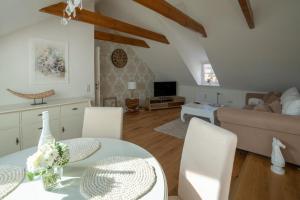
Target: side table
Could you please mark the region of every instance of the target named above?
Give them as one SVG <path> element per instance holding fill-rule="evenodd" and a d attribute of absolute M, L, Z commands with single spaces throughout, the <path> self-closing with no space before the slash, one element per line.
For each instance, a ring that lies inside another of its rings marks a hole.
<path fill-rule="evenodd" d="M 201 117 L 208 118 L 212 124 L 215 124 L 215 119 L 214 112 L 220 107 L 214 106 L 212 106 L 208 104 L 200 104 L 190 103 L 182 106 L 181 115 L 181 119 L 184 123 L 185 122 L 184 115 L 189 114 L 187 115 L 192 115 Z"/>
<path fill-rule="evenodd" d="M 127 108 L 127 112 L 133 113 L 134 112 L 138 112 L 139 110 L 139 99 L 128 99 L 128 97 L 125 101 L 126 106 Z"/>

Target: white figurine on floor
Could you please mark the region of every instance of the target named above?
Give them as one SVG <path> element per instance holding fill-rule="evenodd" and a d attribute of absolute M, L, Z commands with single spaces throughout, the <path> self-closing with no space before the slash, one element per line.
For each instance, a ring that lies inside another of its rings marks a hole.
<path fill-rule="evenodd" d="M 281 143 L 281 141 L 276 138 L 273 138 L 272 147 L 272 151 L 271 160 L 272 164 L 271 168 L 272 172 L 277 173 L 275 174 L 283 175 L 285 172 L 284 168 L 285 166 L 285 161 L 280 148 L 281 148 L 285 149 L 286 147 L 285 145 Z"/>

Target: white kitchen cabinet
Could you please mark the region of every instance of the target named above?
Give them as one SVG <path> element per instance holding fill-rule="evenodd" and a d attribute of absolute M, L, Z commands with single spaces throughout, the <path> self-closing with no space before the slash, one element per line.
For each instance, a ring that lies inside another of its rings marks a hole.
<path fill-rule="evenodd" d="M 83 122 L 84 112 L 85 108 L 89 106 L 90 105 L 86 102 L 82 102 L 84 103 L 78 103 L 66 105 L 61 107 L 61 121 L 62 131 L 61 136 L 62 140 L 67 139 L 82 137 L 82 132 Z"/>
<path fill-rule="evenodd" d="M 46 104 L 34 106 L 28 105 L 22 105 L 0 106 L 0 156 L 4 155 L 37 145 L 40 135 L 42 127 L 42 111 L 49 111 L 50 121 L 50 128 L 52 133 L 57 140 L 81 137 L 82 132 L 84 109 L 87 107 L 91 106 L 89 98 L 77 98 L 75 99 L 67 99 L 51 101 Z"/>
<path fill-rule="evenodd" d="M 71 116 L 67 118 L 62 118 L 62 131 L 61 136 L 62 140 L 67 139 L 82 137 L 83 118 L 83 116 Z"/>
<path fill-rule="evenodd" d="M 35 146 L 37 145 L 39 140 L 42 129 L 42 122 L 40 122 L 33 124 L 29 124 L 25 126 L 22 126 L 22 149 L 24 149 Z M 50 128 L 52 135 L 56 138 L 54 139 L 59 140 L 61 139 L 60 132 L 61 134 L 60 124 L 59 120 L 50 120 Z"/>
<path fill-rule="evenodd" d="M 54 106 L 56 107 L 47 107 L 39 109 L 25 111 L 21 113 L 21 118 L 22 126 L 24 125 L 31 124 L 39 122 L 42 123 L 42 113 L 43 111 L 47 111 L 49 112 L 49 116 L 50 120 L 59 119 L 60 113 L 60 107 L 58 106 Z"/>
<path fill-rule="evenodd" d="M 0 156 L 2 156 L 8 154 L 13 153 L 20 150 L 20 143 L 19 132 L 19 128 L 12 128 L 14 129 L 0 130 Z"/>
<path fill-rule="evenodd" d="M 5 130 L 13 128 L 19 127 L 20 119 L 20 115 L 17 111 L 16 113 L 0 114 L 0 130 Z"/>
<path fill-rule="evenodd" d="M 75 116 L 75 115 L 79 116 L 83 116 L 85 108 L 89 106 L 90 105 L 86 102 L 84 103 L 78 103 L 67 105 L 61 106 L 61 115 L 62 117 Z"/>

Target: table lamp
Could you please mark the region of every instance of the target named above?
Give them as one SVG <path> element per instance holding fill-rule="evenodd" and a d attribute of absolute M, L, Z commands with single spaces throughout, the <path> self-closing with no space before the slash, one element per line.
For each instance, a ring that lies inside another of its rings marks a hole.
<path fill-rule="evenodd" d="M 131 97 L 133 100 L 133 93 L 136 88 L 136 82 L 128 82 L 128 90 L 132 91 L 131 92 Z"/>

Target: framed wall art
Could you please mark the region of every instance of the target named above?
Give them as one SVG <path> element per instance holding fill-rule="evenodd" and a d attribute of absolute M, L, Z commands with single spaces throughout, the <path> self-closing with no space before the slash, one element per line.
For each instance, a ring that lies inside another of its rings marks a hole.
<path fill-rule="evenodd" d="M 68 53 L 68 42 L 61 42 L 51 41 L 40 39 L 32 39 L 30 42 L 30 83 L 33 85 L 39 84 L 62 83 L 68 83 L 69 79 Z"/>

